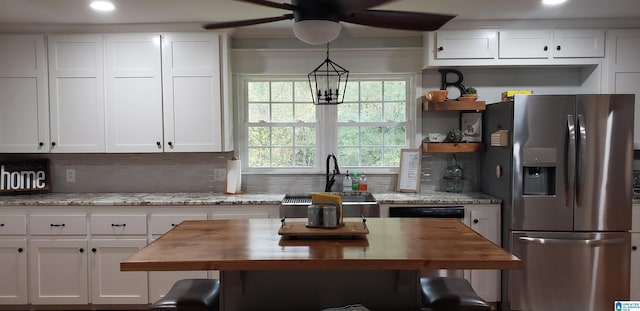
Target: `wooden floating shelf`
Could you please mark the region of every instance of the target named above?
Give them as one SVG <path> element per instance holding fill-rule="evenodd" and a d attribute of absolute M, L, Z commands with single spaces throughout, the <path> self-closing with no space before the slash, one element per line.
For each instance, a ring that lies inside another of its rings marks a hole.
<path fill-rule="evenodd" d="M 481 152 L 485 150 L 485 146 L 484 143 L 468 143 L 464 142 L 456 143 L 443 143 L 435 142 L 431 143 L 425 142 L 423 144 L 423 152 L 432 153 L 451 153 L 474 152 Z"/>
<path fill-rule="evenodd" d="M 449 111 L 472 110 L 486 110 L 486 101 L 464 101 L 450 100 L 442 102 L 438 102 L 428 101 L 423 95 L 423 102 L 422 100 L 423 107 L 423 111 Z"/>

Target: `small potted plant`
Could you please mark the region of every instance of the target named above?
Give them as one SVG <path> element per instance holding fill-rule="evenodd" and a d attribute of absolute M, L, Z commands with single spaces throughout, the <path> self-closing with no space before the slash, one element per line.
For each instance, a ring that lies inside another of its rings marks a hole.
<path fill-rule="evenodd" d="M 474 101 L 478 99 L 477 90 L 473 87 L 465 87 L 463 93 L 458 100 L 467 101 Z"/>

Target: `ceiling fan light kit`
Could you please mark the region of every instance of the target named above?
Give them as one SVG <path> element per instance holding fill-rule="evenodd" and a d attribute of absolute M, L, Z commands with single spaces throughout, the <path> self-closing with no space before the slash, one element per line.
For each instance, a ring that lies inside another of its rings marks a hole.
<path fill-rule="evenodd" d="M 339 36 L 341 29 L 341 23 L 329 20 L 301 20 L 294 23 L 293 30 L 295 37 L 308 44 L 315 45 L 326 44 L 333 41 Z"/>

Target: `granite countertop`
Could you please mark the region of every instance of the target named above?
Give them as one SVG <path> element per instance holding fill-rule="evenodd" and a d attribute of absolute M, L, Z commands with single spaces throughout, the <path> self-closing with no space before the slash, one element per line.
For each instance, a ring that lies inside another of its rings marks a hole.
<path fill-rule="evenodd" d="M 199 206 L 222 205 L 279 205 L 285 194 L 246 194 L 232 195 L 220 193 L 51 193 L 49 194 L 41 194 L 0 196 L 0 206 Z M 457 193 L 436 192 L 432 193 L 372 193 L 379 204 L 500 204 L 500 199 L 481 193 Z"/>

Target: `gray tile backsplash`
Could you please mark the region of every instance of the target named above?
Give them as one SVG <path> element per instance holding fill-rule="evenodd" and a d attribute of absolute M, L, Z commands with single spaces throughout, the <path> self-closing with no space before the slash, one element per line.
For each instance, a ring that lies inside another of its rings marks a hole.
<path fill-rule="evenodd" d="M 209 192 L 220 193 L 224 191 L 225 185 L 224 180 L 214 180 L 214 170 L 226 170 L 226 161 L 233 156 L 233 152 L 226 153 L 171 153 L 149 154 L 0 154 L 0 160 L 33 159 L 50 159 L 52 192 L 68 193 L 79 192 L 149 192 L 153 193 L 164 192 Z M 325 187 L 325 174 L 315 174 L 294 175 L 288 174 L 264 175 L 258 174 L 242 174 L 242 190 L 248 193 L 278 193 L 323 192 Z M 452 154 L 425 153 L 422 160 L 421 192 L 443 191 L 442 178 Z M 465 177 L 462 191 L 478 191 L 478 154 L 472 154 L 457 154 L 459 165 L 463 168 Z M 397 183 L 397 174 L 367 174 L 369 192 L 395 192 Z M 66 182 L 66 169 L 75 169 L 75 182 Z M 341 185 L 339 177 L 333 189 L 337 191 Z"/>

